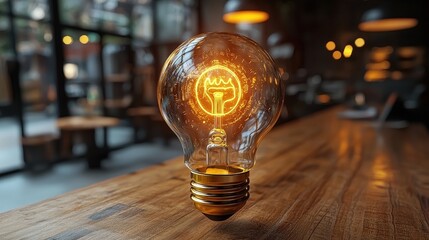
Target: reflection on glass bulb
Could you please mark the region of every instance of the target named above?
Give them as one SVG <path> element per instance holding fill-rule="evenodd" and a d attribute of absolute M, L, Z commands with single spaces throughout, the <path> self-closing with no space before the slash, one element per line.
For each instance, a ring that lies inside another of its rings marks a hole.
<path fill-rule="evenodd" d="M 279 116 L 283 100 L 283 86 L 278 70 L 270 56 L 252 40 L 238 35 L 226 33 L 209 33 L 196 36 L 179 46 L 169 57 L 163 67 L 158 86 L 158 101 L 161 112 L 167 123 L 177 135 L 182 144 L 186 166 L 191 170 L 191 197 L 196 207 L 212 220 L 224 220 L 240 209 L 249 197 L 249 170 L 253 167 L 256 150 L 262 138 L 275 123 Z"/>

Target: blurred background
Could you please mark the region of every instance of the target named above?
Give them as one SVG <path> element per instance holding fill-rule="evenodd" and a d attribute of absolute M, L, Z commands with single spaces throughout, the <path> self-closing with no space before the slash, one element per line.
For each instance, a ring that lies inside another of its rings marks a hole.
<path fill-rule="evenodd" d="M 270 53 L 276 62 L 286 83 L 285 108 L 278 122 L 282 124 L 337 104 L 345 104 L 346 109 L 340 117 L 358 119 L 398 120 L 401 124 L 395 126 L 406 127 L 407 122 L 420 122 L 428 125 L 429 100 L 428 93 L 429 2 L 422 0 L 328 0 L 324 1 L 294 0 L 255 1 L 245 0 L 24 0 L 0 0 L 0 212 L 19 207 L 95 182 L 142 168 L 183 154 L 180 145 L 159 114 L 156 101 L 156 84 L 164 61 L 181 42 L 199 33 L 217 31 L 240 33 L 256 41 Z"/>

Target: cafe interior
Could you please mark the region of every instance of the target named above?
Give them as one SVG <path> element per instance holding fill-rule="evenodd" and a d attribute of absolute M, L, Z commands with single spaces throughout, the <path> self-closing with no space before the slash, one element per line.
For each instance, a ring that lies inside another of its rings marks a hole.
<path fill-rule="evenodd" d="M 161 114 L 157 96 L 158 83 L 165 63 L 173 51 L 185 41 L 203 33 L 220 32 L 239 34 L 254 42 L 270 55 L 284 87 L 281 91 L 283 106 L 272 125 L 274 131 L 278 128 L 293 128 L 293 124 L 335 108 L 335 118 L 350 122 L 366 122 L 373 129 L 393 129 L 400 132 L 414 125 L 422 125 L 426 135 L 429 130 L 429 2 L 422 0 L 405 1 L 395 0 L 275 0 L 271 1 L 229 0 L 0 0 L 0 213 L 20 208 L 111 178 L 139 171 L 183 155 L 182 145 L 166 120 L 168 113 Z M 285 141 L 293 136 L 284 136 Z"/>

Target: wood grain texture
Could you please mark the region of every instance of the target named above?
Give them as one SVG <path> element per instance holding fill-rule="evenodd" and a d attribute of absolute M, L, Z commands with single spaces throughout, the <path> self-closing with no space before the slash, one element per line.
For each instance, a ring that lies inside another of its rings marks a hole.
<path fill-rule="evenodd" d="M 341 120 L 336 117 L 337 107 L 278 127 L 270 133 L 262 143 L 257 155 L 257 163 L 251 172 L 251 196 L 245 207 L 225 222 L 212 222 L 195 210 L 189 197 L 189 172 L 183 164 L 181 157 L 140 171 L 106 181 L 27 207 L 0 214 L 0 239 L 217 239 L 424 239 L 429 239 L 429 135 L 422 126 L 415 125 L 403 130 L 384 129 L 377 131 L 365 122 Z"/>

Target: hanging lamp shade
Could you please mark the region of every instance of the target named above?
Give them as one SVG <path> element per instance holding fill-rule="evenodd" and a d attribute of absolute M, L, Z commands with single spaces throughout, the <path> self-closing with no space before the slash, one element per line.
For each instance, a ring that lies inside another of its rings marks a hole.
<path fill-rule="evenodd" d="M 407 29 L 417 26 L 418 22 L 417 18 L 413 15 L 413 11 L 407 6 L 402 6 L 403 4 L 393 0 L 387 0 L 379 6 L 366 10 L 362 16 L 361 21 L 358 27 L 361 31 L 372 32 L 378 32 L 393 31 Z"/>
<path fill-rule="evenodd" d="M 228 23 L 236 24 L 241 23 L 249 23 L 251 24 L 264 22 L 269 19 L 269 14 L 263 1 L 251 0 L 228 0 L 224 7 L 224 11 L 223 20 Z"/>

